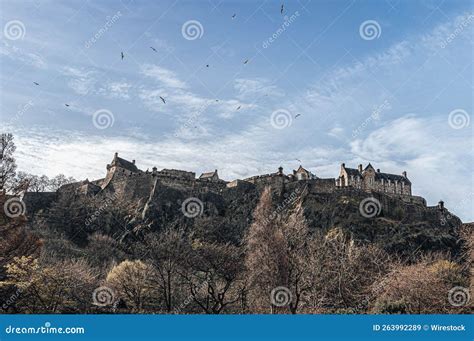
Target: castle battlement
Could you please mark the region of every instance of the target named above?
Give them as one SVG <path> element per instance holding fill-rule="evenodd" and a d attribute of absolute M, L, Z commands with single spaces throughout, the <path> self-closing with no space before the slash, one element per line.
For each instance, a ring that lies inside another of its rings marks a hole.
<path fill-rule="evenodd" d="M 150 170 L 143 171 L 138 168 L 134 160 L 130 161 L 119 157 L 116 152 L 111 163 L 106 166 L 107 173 L 104 179 L 92 181 L 87 180 L 78 184 L 81 192 L 94 195 L 101 189 L 103 190 L 110 186 L 126 192 L 128 188 L 146 188 L 153 185 L 154 179 L 166 186 L 192 190 L 219 192 L 226 188 L 230 189 L 244 186 L 285 186 L 292 183 L 304 182 L 312 192 L 328 193 L 338 190 L 348 190 L 352 189 L 389 194 L 407 202 L 427 204 L 424 198 L 411 195 L 411 183 L 405 171 L 400 175 L 380 172 L 379 168 L 376 171 L 370 163 L 363 169 L 361 164 L 356 168 L 348 168 L 342 163 L 338 178 L 320 178 L 300 165 L 298 169 L 286 175 L 281 167 L 274 173 L 263 174 L 228 182 L 219 178 L 217 169 L 211 172 L 203 173 L 197 179 L 195 172 L 176 169 L 165 169 L 159 170 L 155 167 Z M 130 183 L 135 180 L 139 181 L 134 184 Z"/>

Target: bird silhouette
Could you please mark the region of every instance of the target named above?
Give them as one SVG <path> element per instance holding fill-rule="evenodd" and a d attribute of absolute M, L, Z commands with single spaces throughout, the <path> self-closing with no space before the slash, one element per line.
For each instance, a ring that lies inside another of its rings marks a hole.
<path fill-rule="evenodd" d="M 35 82 L 32 82 L 36 85 L 39 86 L 39 83 Z"/>
<path fill-rule="evenodd" d="M 297 114 L 296 116 L 295 114 L 295 119 L 300 116 L 301 116 L 301 114 Z"/>
<path fill-rule="evenodd" d="M 157 52 L 157 50 L 153 47 L 149 47 L 155 52 Z"/>
<path fill-rule="evenodd" d="M 249 59 L 246 59 L 243 64 L 247 64 L 249 61 Z"/>
<path fill-rule="evenodd" d="M 70 107 L 70 105 L 69 104 L 65 104 L 66 107 Z"/>
<path fill-rule="evenodd" d="M 166 103 L 165 99 L 161 96 L 159 96 L 163 103 L 166 104 Z"/>
<path fill-rule="evenodd" d="M 206 67 L 209 67 L 209 64 L 206 64 Z"/>
<path fill-rule="evenodd" d="M 124 58 L 124 54 L 125 53 L 121 52 L 121 57 L 122 61 Z"/>
<path fill-rule="evenodd" d="M 236 16 L 235 12 L 232 16 L 232 19 L 235 19 Z"/>
<path fill-rule="evenodd" d="M 298 159 L 295 160 L 299 162 L 302 163 L 302 161 Z"/>
<path fill-rule="evenodd" d="M 280 13 L 283 14 L 284 8 L 284 4 L 281 5 Z"/>
<path fill-rule="evenodd" d="M 236 110 L 239 110 L 241 107 L 242 106 L 238 106 Z"/>

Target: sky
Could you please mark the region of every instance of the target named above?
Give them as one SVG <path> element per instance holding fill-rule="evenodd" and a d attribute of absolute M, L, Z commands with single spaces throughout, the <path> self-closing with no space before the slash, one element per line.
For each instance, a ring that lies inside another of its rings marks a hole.
<path fill-rule="evenodd" d="M 382 171 L 397 174 L 407 171 L 414 195 L 424 196 L 432 206 L 442 199 L 447 207 L 464 221 L 474 221 L 473 35 L 474 29 L 474 2 L 433 0 L 314 1 L 302 0 L 285 1 L 233 0 L 172 1 L 0 0 L 0 129 L 15 135 L 18 170 L 51 176 L 61 173 L 80 179 L 102 179 L 115 151 L 128 160 L 135 159 L 140 169 L 171 168 L 202 172 L 218 169 L 220 177 L 227 180 L 274 172 L 281 165 L 288 174 L 300 164 L 320 177 L 338 177 L 341 162 L 353 168 L 370 162 Z"/>

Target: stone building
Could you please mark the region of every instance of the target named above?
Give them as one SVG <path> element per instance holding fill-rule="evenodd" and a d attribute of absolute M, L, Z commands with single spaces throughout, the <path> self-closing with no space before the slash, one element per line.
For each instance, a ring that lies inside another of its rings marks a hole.
<path fill-rule="evenodd" d="M 363 166 L 360 164 L 357 169 L 353 168 L 347 168 L 344 163 L 341 165 L 339 177 L 336 180 L 336 186 L 341 188 L 346 187 L 351 187 L 369 191 L 374 191 L 392 194 L 412 195 L 411 188 L 411 181 L 407 178 L 407 174 L 405 171 L 400 175 L 385 173 L 380 172 L 380 169 L 375 170 L 370 163 L 363 169 Z"/>
<path fill-rule="evenodd" d="M 300 165 L 298 169 L 299 170 L 293 170 L 293 175 L 296 180 L 311 180 L 318 179 L 318 177 Z"/>
<path fill-rule="evenodd" d="M 118 157 L 118 153 L 115 153 L 114 157 L 111 163 L 107 165 L 107 169 L 108 173 L 116 173 L 120 174 L 129 175 L 133 173 L 137 173 L 140 171 L 139 170 L 135 164 L 135 160 L 129 161 L 122 158 Z"/>
<path fill-rule="evenodd" d="M 217 168 L 214 172 L 210 172 L 202 173 L 199 178 L 200 180 L 207 181 L 212 181 L 216 182 L 220 180 L 219 178 Z"/>
<path fill-rule="evenodd" d="M 153 169 L 154 174 L 158 175 L 159 176 L 175 178 L 186 180 L 190 180 L 194 181 L 195 179 L 195 173 L 182 170 L 170 169 L 164 169 L 160 171 L 157 171 L 155 166 Z"/>

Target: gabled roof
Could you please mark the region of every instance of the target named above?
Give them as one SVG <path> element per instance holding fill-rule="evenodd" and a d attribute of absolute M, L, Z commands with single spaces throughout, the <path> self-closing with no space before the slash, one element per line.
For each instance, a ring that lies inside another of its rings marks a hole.
<path fill-rule="evenodd" d="M 361 175 L 358 169 L 348 168 L 344 167 L 344 168 L 346 171 L 348 175 L 358 176 L 362 176 Z"/>
<path fill-rule="evenodd" d="M 370 164 L 372 163 L 369 163 L 364 169 L 364 171 L 370 168 L 375 171 L 374 167 Z"/>
<path fill-rule="evenodd" d="M 133 172 L 138 172 L 138 169 L 135 164 L 129 161 L 124 159 L 117 156 L 115 156 L 111 164 L 113 166 L 114 166 L 126 169 Z"/>
<path fill-rule="evenodd" d="M 208 178 L 212 178 L 215 174 L 216 175 L 218 176 L 217 171 L 216 169 L 215 171 L 211 172 L 202 173 L 199 178 L 202 179 Z"/>
<path fill-rule="evenodd" d="M 300 165 L 296 172 L 298 173 L 301 172 L 310 173 L 309 171 L 304 168 Z"/>
<path fill-rule="evenodd" d="M 376 172 L 375 174 L 375 178 L 378 180 L 383 179 L 386 181 L 390 180 L 391 181 L 402 181 L 407 183 L 411 183 L 408 179 L 401 175 L 392 174 L 386 173 Z"/>
<path fill-rule="evenodd" d="M 411 183 L 407 178 L 402 175 L 393 174 L 380 172 L 379 170 L 375 171 L 374 167 L 369 163 L 365 169 L 363 170 L 365 171 L 370 168 L 374 170 L 375 172 L 375 179 L 378 180 L 384 179 L 382 180 L 387 181 L 389 180 L 392 181 L 396 181 L 405 182 L 411 184 Z"/>

